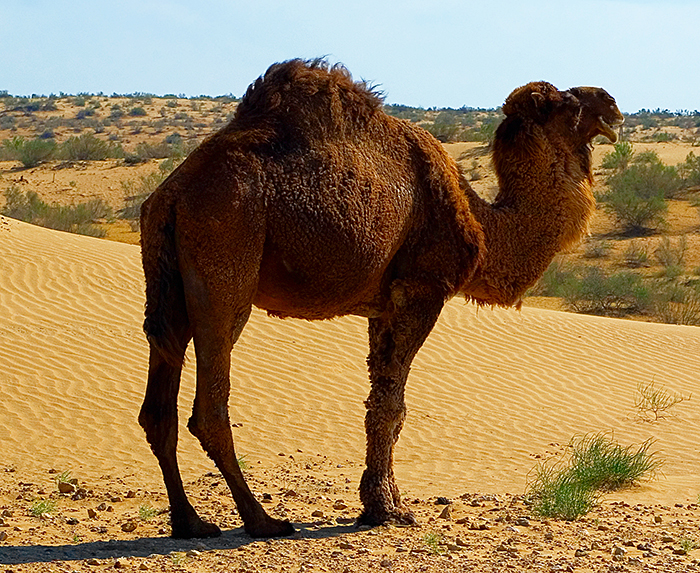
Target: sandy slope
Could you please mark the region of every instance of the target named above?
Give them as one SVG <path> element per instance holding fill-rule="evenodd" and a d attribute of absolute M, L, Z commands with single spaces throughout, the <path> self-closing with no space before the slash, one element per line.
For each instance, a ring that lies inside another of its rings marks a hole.
<path fill-rule="evenodd" d="M 469 491 L 521 493 L 536 456 L 559 450 L 574 434 L 612 430 L 622 444 L 654 438 L 665 462 L 661 479 L 617 495 L 635 503 L 667 503 L 697 499 L 700 488 L 696 478 L 700 460 L 700 427 L 696 404 L 700 396 L 700 328 L 621 321 L 527 308 L 521 312 L 475 308 L 455 299 L 448 304 L 436 328 L 414 363 L 407 393 L 409 415 L 396 455 L 398 479 L 405 491 L 424 496 L 460 494 Z M 138 247 L 52 231 L 0 217 L 0 451 L 4 467 L 13 466 L 28 477 L 52 467 L 90 477 L 110 473 L 129 474 L 144 487 L 160 484 L 160 474 L 136 420 L 144 387 L 147 349 L 141 329 L 143 293 Z M 320 323 L 272 319 L 256 310 L 234 351 L 232 419 L 243 425 L 235 431 L 238 452 L 266 467 L 280 460 L 278 454 L 323 453 L 334 459 L 361 462 L 364 448 L 362 401 L 367 393 L 365 321 L 354 317 Z M 675 408 L 675 416 L 654 424 L 637 421 L 633 404 L 637 383 L 652 381 L 694 397 Z M 193 359 L 183 376 L 181 453 L 186 481 L 214 468 L 184 427 L 193 393 Z M 362 466 L 346 469 L 355 490 Z"/>

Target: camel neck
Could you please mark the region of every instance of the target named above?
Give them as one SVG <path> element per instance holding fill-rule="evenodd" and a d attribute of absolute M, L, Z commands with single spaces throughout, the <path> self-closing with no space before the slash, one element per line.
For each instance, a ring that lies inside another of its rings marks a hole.
<path fill-rule="evenodd" d="M 595 205 L 588 176 L 583 173 L 558 173 L 550 171 L 546 177 L 535 178 L 530 176 L 505 178 L 501 176 L 501 191 L 492 204 L 483 200 L 470 188 L 464 189 L 473 213 L 482 226 L 485 235 L 486 255 L 482 264 L 477 270 L 472 281 L 463 290 L 465 295 L 483 304 L 509 306 L 519 304 L 522 297 L 544 272 L 557 252 L 575 246 L 587 232 L 589 220 Z"/>

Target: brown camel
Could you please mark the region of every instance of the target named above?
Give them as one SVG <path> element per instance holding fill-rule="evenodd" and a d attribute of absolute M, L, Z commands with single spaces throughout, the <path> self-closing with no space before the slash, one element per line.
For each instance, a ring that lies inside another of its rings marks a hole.
<path fill-rule="evenodd" d="M 144 204 L 141 217 L 142 249 L 147 301 L 144 327 L 150 346 L 148 385 L 139 420 L 162 470 L 169 497 L 173 537 L 203 537 L 221 534 L 217 526 L 201 520 L 186 497 L 176 459 L 178 388 L 187 343 L 194 337 L 197 366 L 196 396 L 188 427 L 224 475 L 249 535 L 262 537 L 292 534 L 292 524 L 269 517 L 247 487 L 235 454 L 228 412 L 230 353 L 255 304 L 273 316 L 323 320 L 349 314 L 368 316 L 370 393 L 366 403 L 367 464 L 360 483 L 361 523 L 414 522 L 413 516 L 402 503 L 393 472 L 393 449 L 405 419 L 404 388 L 411 361 L 432 329 L 446 300 L 460 293 L 480 304 L 512 306 L 537 279 L 556 252 L 576 242 L 585 232 L 595 202 L 591 193 L 591 139 L 600 133 L 615 141 L 613 127 L 623 121 L 613 99 L 601 88 L 577 88 L 561 92 L 546 82 L 531 83 L 512 92 L 503 108 L 506 118 L 498 129 L 492 155 L 502 190 L 492 205 L 477 197 L 439 143 L 422 128 L 384 114 L 381 98 L 363 83 L 355 83 L 344 67 L 294 60 L 274 65 L 249 88 L 230 124 L 201 144 Z"/>

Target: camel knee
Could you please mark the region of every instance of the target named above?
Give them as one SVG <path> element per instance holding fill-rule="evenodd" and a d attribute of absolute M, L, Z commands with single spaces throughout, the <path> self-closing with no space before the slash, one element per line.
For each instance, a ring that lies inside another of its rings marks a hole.
<path fill-rule="evenodd" d="M 206 409 L 199 406 L 195 400 L 195 406 L 187 424 L 188 429 L 200 442 L 205 448 L 219 437 L 227 435 L 224 432 L 230 432 L 230 426 L 228 412 L 221 408 L 210 408 Z"/>

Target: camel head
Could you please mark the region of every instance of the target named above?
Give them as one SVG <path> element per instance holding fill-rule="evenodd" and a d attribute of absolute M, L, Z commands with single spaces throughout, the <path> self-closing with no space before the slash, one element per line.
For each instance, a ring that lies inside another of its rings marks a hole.
<path fill-rule="evenodd" d="M 618 139 L 615 130 L 624 120 L 613 98 L 603 88 L 587 87 L 576 87 L 564 92 L 547 82 L 532 82 L 513 91 L 508 97 L 502 109 L 506 117 L 503 134 L 514 129 L 518 130 L 525 124 L 536 124 L 544 127 L 545 131 L 556 132 L 567 135 L 574 147 L 590 143 L 595 136 L 604 135 L 614 143 Z"/>
<path fill-rule="evenodd" d="M 606 137 L 614 144 L 617 140 L 617 134 L 615 129 L 624 123 L 624 118 L 617 106 L 615 100 L 603 88 L 589 87 L 574 87 L 567 91 L 580 101 L 581 111 L 578 129 L 584 139 L 590 141 L 597 135 L 602 135 Z"/>

